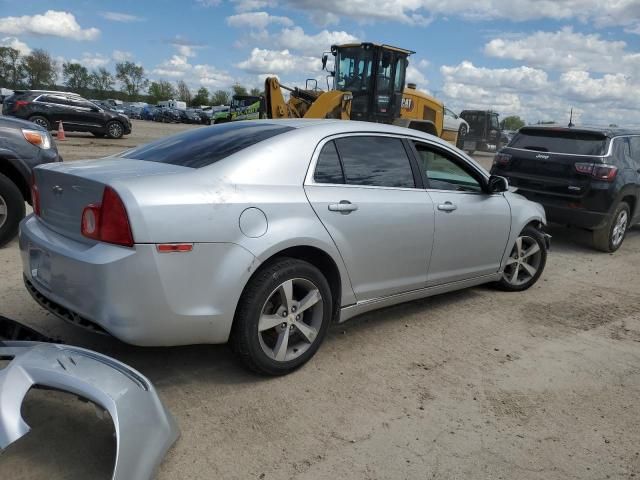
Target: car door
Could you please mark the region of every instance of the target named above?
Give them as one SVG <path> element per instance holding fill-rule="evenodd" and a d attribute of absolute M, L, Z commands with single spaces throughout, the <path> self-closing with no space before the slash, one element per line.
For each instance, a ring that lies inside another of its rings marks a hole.
<path fill-rule="evenodd" d="M 428 287 L 492 274 L 498 271 L 510 232 L 511 220 L 510 207 L 503 194 L 489 194 L 485 192 L 483 176 L 479 169 L 465 159 L 446 148 L 425 142 L 415 141 L 414 146 L 427 191 L 434 205 L 435 215 L 435 230 L 433 248 L 427 282 Z"/>
<path fill-rule="evenodd" d="M 78 130 L 91 130 L 104 126 L 103 110 L 91 102 L 79 97 L 68 99 L 70 107 L 70 122 L 73 122 Z"/>
<path fill-rule="evenodd" d="M 640 136 L 628 136 L 630 149 L 629 168 L 629 177 L 630 183 L 634 184 L 635 198 L 636 202 L 635 203 L 636 207 L 634 210 L 634 217 L 631 222 L 640 222 L 640 203 Z"/>
<path fill-rule="evenodd" d="M 432 245 L 434 226 L 434 209 L 428 194 L 422 188 L 416 188 L 420 181 L 418 168 L 407 152 L 408 144 L 399 137 L 371 135 L 352 135 L 329 140 L 318 146 L 305 186 L 305 191 L 315 212 L 331 236 L 346 265 L 357 300 L 362 301 L 383 297 L 424 287 Z"/>
<path fill-rule="evenodd" d="M 42 113 L 48 118 L 52 129 L 55 130 L 58 128 L 58 122 L 62 121 L 65 125 L 68 119 L 69 107 L 65 97 L 61 95 L 48 94 L 46 95 L 42 95 L 35 101 L 39 104 L 42 104 L 43 109 Z"/>

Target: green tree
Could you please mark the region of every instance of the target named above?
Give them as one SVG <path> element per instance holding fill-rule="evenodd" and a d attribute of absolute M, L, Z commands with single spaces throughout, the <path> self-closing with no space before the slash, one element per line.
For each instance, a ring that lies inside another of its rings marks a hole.
<path fill-rule="evenodd" d="M 72 63 L 64 62 L 62 68 L 63 76 L 65 84 L 71 91 L 84 93 L 88 89 L 91 84 L 91 77 L 86 67 L 77 63 Z"/>
<path fill-rule="evenodd" d="M 191 102 L 192 106 L 198 107 L 202 105 L 209 105 L 209 91 L 204 87 L 200 87 L 197 92 L 195 96 L 193 97 Z"/>
<path fill-rule="evenodd" d="M 90 78 L 90 83 L 91 87 L 95 90 L 98 98 L 105 98 L 113 89 L 115 81 L 113 76 L 105 67 L 101 67 L 96 70 L 92 71 Z"/>
<path fill-rule="evenodd" d="M 190 104 L 192 96 L 191 91 L 188 86 L 184 80 L 179 80 L 177 83 L 177 95 L 179 100 Z"/>
<path fill-rule="evenodd" d="M 212 95 L 211 100 L 211 104 L 215 106 L 222 105 L 230 105 L 230 95 L 228 91 L 222 90 L 216 90 Z"/>
<path fill-rule="evenodd" d="M 23 66 L 20 61 L 20 52 L 14 48 L 8 47 L 0 47 L 0 84 L 9 88 L 18 88 L 22 85 L 24 74 Z"/>
<path fill-rule="evenodd" d="M 54 86 L 57 78 L 56 63 L 48 53 L 41 49 L 35 49 L 28 55 L 23 57 L 21 64 L 25 74 L 25 82 L 29 88 L 35 89 Z"/>
<path fill-rule="evenodd" d="M 174 87 L 171 82 L 164 80 L 160 80 L 151 82 L 148 91 L 150 103 L 156 103 L 160 101 L 172 99 L 176 96 L 176 91 Z"/>
<path fill-rule="evenodd" d="M 130 100 L 137 100 L 141 90 L 146 89 L 149 84 L 149 80 L 145 76 L 144 68 L 130 61 L 126 61 L 116 64 L 116 78 L 122 83 L 125 92 Z"/>
<path fill-rule="evenodd" d="M 232 86 L 233 94 L 236 95 L 248 95 L 247 89 L 243 86 L 239 84 L 236 84 Z"/>
<path fill-rule="evenodd" d="M 256 88 L 252 88 L 250 91 L 250 95 L 255 96 L 262 96 L 265 94 L 260 89 Z"/>
<path fill-rule="evenodd" d="M 503 119 L 501 123 L 502 129 L 507 130 L 517 130 L 525 126 L 525 122 L 518 116 L 508 116 Z"/>

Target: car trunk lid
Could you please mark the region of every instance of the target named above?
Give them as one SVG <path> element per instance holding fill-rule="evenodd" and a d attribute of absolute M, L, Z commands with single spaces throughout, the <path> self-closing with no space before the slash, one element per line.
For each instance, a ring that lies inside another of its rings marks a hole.
<path fill-rule="evenodd" d="M 44 165 L 34 169 L 35 182 L 37 186 L 40 199 L 40 220 L 53 230 L 72 239 L 89 243 L 96 242 L 81 235 L 81 219 L 84 208 L 89 204 L 100 204 L 106 185 L 116 189 L 118 181 L 123 180 L 190 171 L 190 168 L 161 163 L 112 157 L 98 160 L 71 162 L 64 164 Z"/>

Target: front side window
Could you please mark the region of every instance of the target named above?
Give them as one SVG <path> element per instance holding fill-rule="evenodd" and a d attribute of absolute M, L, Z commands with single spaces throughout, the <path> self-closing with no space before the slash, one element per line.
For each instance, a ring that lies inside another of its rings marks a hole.
<path fill-rule="evenodd" d="M 336 145 L 342 164 L 346 183 L 353 185 L 407 188 L 415 188 L 415 183 L 409 159 L 402 141 L 397 138 L 370 136 L 355 136 L 337 139 Z"/>
<path fill-rule="evenodd" d="M 460 166 L 446 155 L 424 144 L 416 143 L 415 145 L 418 152 L 421 169 L 425 178 L 425 183 L 429 188 L 439 190 L 482 192 L 482 188 L 479 181 L 465 169 Z"/>
<path fill-rule="evenodd" d="M 336 60 L 336 83 L 337 89 L 342 90 L 356 91 L 367 90 L 370 88 L 370 84 L 373 58 L 373 50 L 368 50 L 357 47 L 352 48 L 344 48 L 339 51 Z"/>

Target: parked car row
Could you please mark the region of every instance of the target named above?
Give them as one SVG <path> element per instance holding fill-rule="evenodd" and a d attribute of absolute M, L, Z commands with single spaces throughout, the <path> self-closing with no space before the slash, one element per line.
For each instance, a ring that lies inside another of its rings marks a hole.
<path fill-rule="evenodd" d="M 136 117 L 143 120 L 147 120 L 166 123 L 206 124 L 207 125 L 211 124 L 211 114 L 201 109 L 190 108 L 183 110 L 171 107 L 152 105 L 148 105 L 141 108 Z"/>

